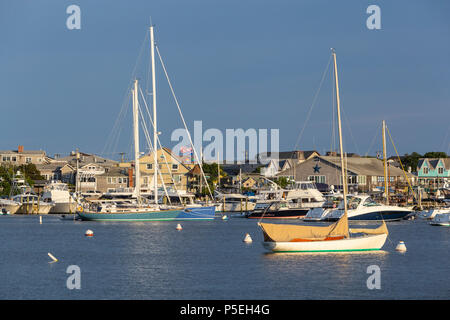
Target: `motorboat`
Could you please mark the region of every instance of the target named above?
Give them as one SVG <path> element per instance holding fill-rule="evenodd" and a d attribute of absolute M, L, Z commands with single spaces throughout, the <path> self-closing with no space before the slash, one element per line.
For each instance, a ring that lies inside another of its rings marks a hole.
<path fill-rule="evenodd" d="M 254 209 L 248 216 L 248 218 L 294 218 L 299 218 L 303 217 L 313 208 L 320 208 L 325 204 L 326 200 L 322 193 L 317 188 L 313 182 L 309 181 L 299 181 L 284 189 L 261 190 L 257 196 L 259 200 L 257 201 Z"/>
<path fill-rule="evenodd" d="M 20 194 L 12 197 L 11 199 L 21 204 L 19 209 L 16 212 L 16 214 L 48 214 L 55 205 L 53 202 L 46 202 L 42 201 L 41 197 L 35 194 Z"/>
<path fill-rule="evenodd" d="M 249 212 L 254 210 L 256 206 L 257 198 L 256 196 L 248 196 L 236 193 L 220 193 L 216 191 L 216 196 L 217 206 L 216 210 L 219 212 Z"/>
<path fill-rule="evenodd" d="M 64 183 L 55 181 L 51 181 L 50 184 L 46 185 L 44 191 L 42 195 L 42 201 L 47 202 L 53 202 L 55 205 L 51 209 L 49 213 L 75 213 L 77 205 L 77 199 L 69 192 L 68 185 Z"/>
<path fill-rule="evenodd" d="M 411 208 L 386 205 L 376 202 L 368 195 L 347 195 L 348 209 L 348 219 L 351 221 L 392 221 L 401 220 L 413 212 Z M 344 212 L 343 201 L 342 201 L 337 209 L 329 213 L 326 218 L 327 221 L 338 221 Z"/>
<path fill-rule="evenodd" d="M 14 214 L 20 209 L 21 205 L 21 204 L 16 201 L 8 199 L 0 199 L 0 214 L 6 215 L 10 214 Z"/>
<path fill-rule="evenodd" d="M 446 213 L 442 213 L 436 214 L 430 223 L 430 225 L 437 226 L 450 226 L 450 209 L 448 209 Z"/>

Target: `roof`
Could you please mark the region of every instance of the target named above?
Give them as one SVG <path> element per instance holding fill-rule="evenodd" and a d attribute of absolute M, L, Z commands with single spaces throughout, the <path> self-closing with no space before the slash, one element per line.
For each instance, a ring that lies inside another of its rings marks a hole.
<path fill-rule="evenodd" d="M 90 163 L 97 164 L 104 166 L 111 166 L 117 164 L 118 162 L 113 160 L 107 159 L 94 154 L 90 154 L 79 152 L 80 156 L 79 161 L 79 165 L 82 166 L 82 165 Z M 64 157 L 57 158 L 56 161 L 60 162 L 64 162 L 68 163 L 73 166 L 76 166 L 77 160 L 77 158 L 76 153 L 72 153 L 71 155 Z"/>
<path fill-rule="evenodd" d="M 26 154 L 41 155 L 45 155 L 46 153 L 45 151 L 41 150 L 23 150 L 23 151 L 19 153 L 18 150 L 0 150 L 0 154 L 21 154 L 28 155 Z"/>
<path fill-rule="evenodd" d="M 383 161 L 375 158 L 350 157 L 346 159 L 347 171 L 348 169 L 349 173 L 357 175 L 376 176 L 384 176 L 384 166 Z M 326 162 L 340 169 L 341 167 L 341 161 L 340 157 L 326 156 L 318 156 L 305 162 L 297 164 L 296 167 L 304 165 L 311 162 L 319 160 L 319 161 Z M 389 176 L 404 176 L 404 172 L 400 169 L 393 166 L 389 166 Z M 411 178 L 413 175 L 409 173 L 406 173 Z M 278 173 L 281 175 L 285 174 L 285 172 Z"/>
<path fill-rule="evenodd" d="M 261 166 L 260 164 L 223 164 L 222 166 L 221 164 L 221 169 L 228 174 L 228 175 L 233 176 L 239 175 L 239 173 L 245 174 L 254 172 L 257 168 Z"/>
<path fill-rule="evenodd" d="M 437 166 L 440 160 L 443 162 L 446 169 L 450 170 L 450 158 L 448 157 L 446 158 L 420 158 L 418 162 L 418 168 L 421 168 L 423 164 L 424 161 L 427 161 L 432 169 L 436 169 Z"/>
<path fill-rule="evenodd" d="M 315 150 L 304 150 L 306 151 L 299 150 L 295 150 L 293 151 L 275 152 L 271 152 L 259 153 L 257 156 L 258 161 L 261 161 L 261 159 L 277 159 L 281 160 L 296 159 L 307 159 L 312 155 L 316 153 L 316 154 L 320 155 L 320 153 Z"/>

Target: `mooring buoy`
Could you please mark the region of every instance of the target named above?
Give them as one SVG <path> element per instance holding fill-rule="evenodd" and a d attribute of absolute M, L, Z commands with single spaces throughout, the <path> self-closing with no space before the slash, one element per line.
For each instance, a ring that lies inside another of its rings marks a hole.
<path fill-rule="evenodd" d="M 252 240 L 251 236 L 247 233 L 246 233 L 245 237 L 243 241 L 243 242 L 250 243 L 252 242 Z"/>
<path fill-rule="evenodd" d="M 400 241 L 396 247 L 396 251 L 404 252 L 407 251 L 406 246 L 404 242 L 405 241 Z"/>
<path fill-rule="evenodd" d="M 85 236 L 90 237 L 92 237 L 94 235 L 93 231 L 89 229 L 90 230 L 88 230 L 85 232 Z"/>
<path fill-rule="evenodd" d="M 176 229 L 177 230 L 182 230 L 182 226 L 179 224 L 177 224 Z"/>

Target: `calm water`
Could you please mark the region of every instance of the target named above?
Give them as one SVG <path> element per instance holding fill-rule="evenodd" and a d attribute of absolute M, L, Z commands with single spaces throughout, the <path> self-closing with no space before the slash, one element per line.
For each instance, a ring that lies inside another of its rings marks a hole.
<path fill-rule="evenodd" d="M 429 226 L 426 221 L 418 220 L 389 223 L 390 236 L 381 253 L 291 254 L 267 254 L 261 244 L 262 236 L 254 220 L 232 218 L 228 221 L 182 222 L 183 231 L 175 231 L 176 222 L 117 223 L 61 221 L 58 216 L 43 216 L 42 226 L 37 216 L 0 216 L 0 299 L 450 299 L 450 228 Z M 69 290 L 66 286 L 67 275 L 66 270 L 69 265 L 78 265 L 81 270 L 81 290 Z M 381 289 L 368 290 L 366 283 L 368 276 L 367 267 L 371 265 L 378 265 L 381 270 Z M 408 250 L 405 254 L 396 252 L 395 247 L 399 240 L 404 240 Z M 246 244 L 242 242 L 246 232 L 253 238 L 253 243 Z M 60 260 L 55 263 L 49 263 L 48 251 Z M 87 229 L 94 230 L 94 238 L 83 236 Z"/>

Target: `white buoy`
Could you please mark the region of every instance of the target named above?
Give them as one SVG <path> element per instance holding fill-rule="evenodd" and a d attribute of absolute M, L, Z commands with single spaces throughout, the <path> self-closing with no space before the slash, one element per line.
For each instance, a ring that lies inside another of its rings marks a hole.
<path fill-rule="evenodd" d="M 85 232 L 85 236 L 92 237 L 94 234 L 92 230 L 88 230 Z"/>
<path fill-rule="evenodd" d="M 176 229 L 177 230 L 182 230 L 182 226 L 179 224 L 177 224 Z"/>
<path fill-rule="evenodd" d="M 228 216 L 227 215 L 223 215 L 222 218 L 222 220 L 228 220 Z"/>
<path fill-rule="evenodd" d="M 39 216 L 39 223 L 42 224 L 42 216 Z"/>
<path fill-rule="evenodd" d="M 54 261 L 52 262 L 56 262 L 59 260 L 57 259 L 50 253 L 48 253 L 48 256 Z"/>
<path fill-rule="evenodd" d="M 404 243 L 404 241 L 400 241 L 396 247 L 396 251 L 405 252 L 407 251 L 406 247 Z"/>
<path fill-rule="evenodd" d="M 252 240 L 251 236 L 247 233 L 246 233 L 245 237 L 243 241 L 243 242 L 250 243 L 252 242 Z"/>

